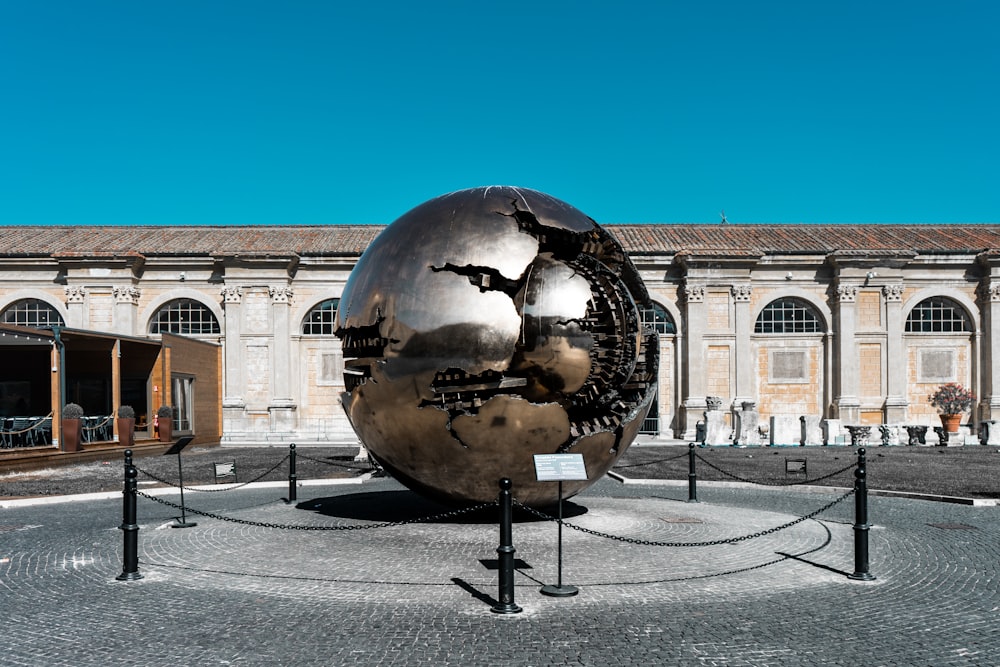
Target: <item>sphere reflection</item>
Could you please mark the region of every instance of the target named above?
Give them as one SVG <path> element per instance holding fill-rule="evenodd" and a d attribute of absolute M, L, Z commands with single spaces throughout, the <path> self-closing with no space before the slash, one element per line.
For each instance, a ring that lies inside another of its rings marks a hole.
<path fill-rule="evenodd" d="M 557 501 L 557 484 L 535 481 L 532 454 L 582 452 L 590 480 L 563 483 L 564 498 L 577 493 L 604 474 L 636 436 L 655 393 L 657 343 L 655 334 L 643 335 L 636 304 L 648 305 L 648 296 L 636 270 L 617 241 L 578 209 L 538 191 L 511 187 L 484 187 L 455 192 L 429 201 L 409 211 L 385 229 L 363 254 L 345 287 L 337 317 L 337 333 L 344 345 L 346 390 L 342 402 L 356 432 L 371 454 L 396 478 L 414 490 L 439 499 L 460 502 L 481 502 L 496 499 L 498 478 L 511 477 L 516 500 L 538 506 Z"/>

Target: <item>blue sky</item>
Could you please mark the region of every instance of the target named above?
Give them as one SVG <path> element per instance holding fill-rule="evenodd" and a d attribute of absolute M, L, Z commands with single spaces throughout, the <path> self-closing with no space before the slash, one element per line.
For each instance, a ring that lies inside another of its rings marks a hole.
<path fill-rule="evenodd" d="M 1000 42 L 1000 4 L 992 0 L 785 2 L 521 2 L 397 2 L 149 0 L 0 0 L 0 224 L 301 224 L 388 223 L 428 198 L 461 188 L 500 183 L 535 188 L 567 201 L 600 222 L 718 222 L 721 209 L 732 223 L 1000 222 Z"/>

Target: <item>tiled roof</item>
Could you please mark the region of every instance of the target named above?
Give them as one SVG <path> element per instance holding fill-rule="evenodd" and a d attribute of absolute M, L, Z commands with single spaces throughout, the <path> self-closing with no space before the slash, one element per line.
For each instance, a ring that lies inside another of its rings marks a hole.
<path fill-rule="evenodd" d="M 719 254 L 744 256 L 790 254 L 924 253 L 975 253 L 1000 250 L 1000 224 L 895 225 L 693 224 L 606 224 L 606 228 L 616 236 L 629 254 Z M 278 256 L 327 256 L 360 254 L 384 227 L 377 225 L 332 225 L 320 226 L 0 226 L 0 257 L 77 256 L 203 256 L 207 255 Z"/>
<path fill-rule="evenodd" d="M 628 252 L 633 254 L 660 253 L 671 251 L 697 253 L 731 253 L 735 248 L 743 253 L 768 254 L 822 254 L 836 252 L 847 254 L 856 252 L 905 253 L 979 252 L 1000 247 L 1000 225 L 869 225 L 717 224 L 671 225 L 607 225 L 608 229 L 619 237 Z"/>

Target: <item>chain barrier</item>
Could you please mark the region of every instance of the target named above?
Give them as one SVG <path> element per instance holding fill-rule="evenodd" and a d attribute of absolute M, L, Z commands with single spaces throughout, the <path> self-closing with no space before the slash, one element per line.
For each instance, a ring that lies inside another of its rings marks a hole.
<path fill-rule="evenodd" d="M 733 544 L 754 539 L 778 532 L 815 517 L 833 507 L 854 494 L 856 490 L 851 490 L 817 510 L 809 514 L 795 519 L 785 524 L 747 535 L 724 539 L 698 542 L 664 542 L 645 540 L 614 535 L 586 528 L 564 521 L 563 525 L 580 532 L 603 538 L 644 546 L 669 547 L 692 547 L 715 546 L 727 544 Z M 558 519 L 538 510 L 526 506 L 515 500 L 516 505 L 526 511 L 540 518 L 550 521 L 558 521 Z"/>
<path fill-rule="evenodd" d="M 614 466 L 614 470 L 638 467 L 677 460 L 683 458 L 688 457 L 688 452 L 685 452 L 677 456 L 668 458 L 654 460 L 642 463 Z"/>
<path fill-rule="evenodd" d="M 210 489 L 187 487 L 182 487 L 168 480 L 159 477 L 141 468 L 136 467 L 139 472 L 156 481 L 175 488 L 182 488 L 186 491 L 203 492 L 211 493 L 216 492 L 232 491 L 241 488 L 259 481 L 276 470 L 286 462 L 291 456 L 287 455 L 271 468 L 252 480 L 233 485 L 228 485 L 224 488 Z"/>
<path fill-rule="evenodd" d="M 757 481 L 734 474 L 724 470 L 715 465 L 700 455 L 696 453 L 696 457 L 710 467 L 722 474 L 736 480 L 757 485 L 779 487 L 810 484 L 828 479 L 844 473 L 856 467 L 856 463 L 851 463 L 843 468 L 823 476 L 811 479 L 792 482 L 769 482 Z"/>
<path fill-rule="evenodd" d="M 296 458 L 307 460 L 318 463 L 352 470 L 367 471 L 375 469 L 371 466 L 367 467 L 353 466 L 315 458 L 303 454 L 297 450 Z"/>
<path fill-rule="evenodd" d="M 384 522 L 372 524 L 354 524 L 334 526 L 324 525 L 281 524 L 239 519 L 218 514 L 196 510 L 172 502 L 161 498 L 149 495 L 140 491 L 136 491 L 137 495 L 169 507 L 206 517 L 226 522 L 255 527 L 285 530 L 320 531 L 339 531 L 362 530 L 401 526 L 410 524 L 443 520 L 453 518 L 498 505 L 496 501 L 492 501 L 473 506 L 462 508 L 424 517 L 420 517 L 392 522 Z"/>

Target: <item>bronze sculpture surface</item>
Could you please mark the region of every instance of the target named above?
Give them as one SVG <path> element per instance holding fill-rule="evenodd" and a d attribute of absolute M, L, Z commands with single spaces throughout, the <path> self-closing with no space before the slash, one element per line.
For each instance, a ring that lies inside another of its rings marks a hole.
<path fill-rule="evenodd" d="M 649 299 L 638 272 L 616 239 L 577 209 L 546 194 L 522 188 L 493 186 L 457 191 L 420 204 L 387 227 L 365 251 L 348 280 L 337 315 L 337 333 L 344 347 L 346 388 L 342 402 L 352 425 L 372 456 L 403 484 L 425 495 L 453 502 L 480 502 L 496 499 L 498 479 L 509 476 L 516 500 L 537 507 L 557 501 L 557 484 L 535 481 L 532 454 L 583 453 L 589 480 L 562 484 L 564 497 L 572 496 L 603 475 L 634 439 L 655 395 L 657 371 L 657 335 L 643 333 L 637 305 L 647 306 Z"/>

